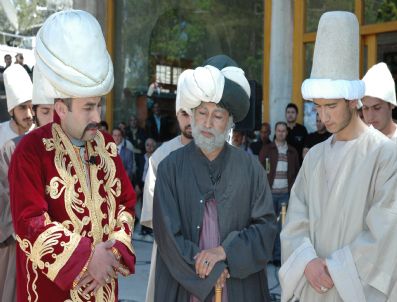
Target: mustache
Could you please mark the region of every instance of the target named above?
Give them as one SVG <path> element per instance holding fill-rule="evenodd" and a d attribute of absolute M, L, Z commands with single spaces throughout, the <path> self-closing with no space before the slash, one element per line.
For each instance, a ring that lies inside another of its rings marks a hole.
<path fill-rule="evenodd" d="M 81 137 L 83 137 L 87 131 L 96 129 L 97 130 L 99 126 L 99 124 L 97 123 L 89 123 L 85 128 Z"/>
<path fill-rule="evenodd" d="M 217 129 L 212 128 L 208 128 L 204 126 L 197 125 L 196 128 L 200 131 L 204 131 L 210 133 L 215 136 L 221 134 L 221 132 L 216 130 Z"/>
<path fill-rule="evenodd" d="M 187 129 L 188 131 L 190 127 L 191 130 L 191 125 L 190 124 L 184 127 L 185 132 Z"/>

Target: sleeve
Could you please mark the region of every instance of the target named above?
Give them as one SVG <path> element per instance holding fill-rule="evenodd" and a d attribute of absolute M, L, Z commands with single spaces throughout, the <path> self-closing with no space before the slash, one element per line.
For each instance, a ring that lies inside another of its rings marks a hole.
<path fill-rule="evenodd" d="M 340 249 L 335 251 L 326 258 L 328 268 L 335 285 L 342 298 L 346 301 L 352 301 L 352 297 L 357 301 L 364 301 L 364 299 L 356 299 L 366 296 L 367 301 L 370 300 L 369 295 L 380 294 L 388 298 L 397 279 L 397 241 L 396 237 L 397 229 L 397 157 L 394 145 L 391 150 L 377 159 L 379 163 L 373 173 L 374 184 L 368 184 L 373 186 L 373 196 L 369 196 L 367 202 L 369 208 L 368 212 L 364 217 L 364 224 L 363 231 L 348 245 Z"/>
<path fill-rule="evenodd" d="M 10 194 L 12 216 L 18 243 L 28 260 L 37 265 L 39 271 L 45 275 L 59 287 L 63 290 L 71 289 L 73 282 L 86 264 L 91 252 L 91 240 L 68 230 L 60 222 L 52 221 L 48 213 L 48 205 L 45 199 L 46 190 L 43 175 L 45 170 L 41 161 L 42 155 L 35 144 L 23 144 L 23 139 L 13 155 L 9 172 Z"/>
<path fill-rule="evenodd" d="M 184 238 L 181 227 L 181 215 L 178 204 L 175 187 L 175 167 L 171 168 L 168 164 L 170 157 L 159 164 L 154 194 L 153 215 L 153 228 L 156 241 L 158 245 L 158 252 L 163 260 L 173 278 L 189 292 L 198 298 L 202 301 L 210 294 L 217 280 L 227 265 L 223 262 L 219 262 L 216 264 L 208 277 L 204 279 L 200 279 L 196 274 L 194 256 L 201 250 L 195 243 Z"/>
<path fill-rule="evenodd" d="M 12 220 L 10 206 L 9 184 L 8 181 L 8 172 L 12 154 L 15 148 L 15 144 L 13 140 L 10 140 L 3 145 L 0 149 L 0 243 L 3 242 L 13 235 L 14 232 L 12 224 Z"/>
<path fill-rule="evenodd" d="M 240 231 L 234 231 L 229 234 L 221 244 L 225 251 L 227 258 L 227 263 L 231 277 L 242 279 L 265 268 L 267 263 L 271 258 L 277 228 L 270 189 L 264 169 L 256 161 L 251 163 L 254 167 L 254 171 L 252 188 L 251 213 L 250 225 Z M 244 257 L 241 255 L 247 255 Z"/>
<path fill-rule="evenodd" d="M 149 164 L 145 181 L 143 196 L 142 203 L 142 210 L 140 223 L 147 227 L 153 228 L 152 220 L 153 212 L 153 202 L 154 190 L 156 179 L 156 165 L 152 155 L 149 159 Z"/>
<path fill-rule="evenodd" d="M 136 263 L 135 252 L 132 243 L 132 236 L 134 228 L 135 214 L 134 209 L 136 201 L 136 195 L 131 183 L 131 182 L 123 168 L 121 159 L 118 155 L 115 159 L 117 175 L 121 182 L 121 193 L 117 199 L 116 226 L 109 236 L 110 240 L 116 240 L 114 247 L 116 248 L 121 257 L 121 263 L 123 266 L 124 275 L 134 273 L 135 269 L 135 261 Z"/>
<path fill-rule="evenodd" d="M 310 152 L 305 159 L 293 186 L 290 194 L 289 205 L 285 224 L 280 235 L 282 256 L 282 265 L 279 271 L 279 278 L 282 291 L 282 301 L 288 301 L 295 296 L 300 297 L 299 289 L 304 287 L 300 285 L 305 282 L 304 271 L 308 263 L 318 257 L 310 239 L 308 208 L 306 202 L 305 187 L 308 186 L 305 172 L 306 164 L 309 159 Z"/>

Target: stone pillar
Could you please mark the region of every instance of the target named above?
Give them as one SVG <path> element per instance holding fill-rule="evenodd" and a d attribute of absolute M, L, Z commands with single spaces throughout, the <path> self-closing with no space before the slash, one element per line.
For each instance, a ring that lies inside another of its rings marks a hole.
<path fill-rule="evenodd" d="M 293 40 L 293 21 L 292 0 L 272 0 L 271 40 L 270 59 L 270 75 L 269 79 L 270 83 L 269 88 L 270 118 L 270 122 L 272 129 L 272 138 L 274 133 L 274 126 L 277 121 L 285 121 L 285 108 L 288 103 L 292 101 L 292 62 Z"/>
<path fill-rule="evenodd" d="M 83 10 L 88 12 L 95 16 L 99 23 L 100 23 L 102 30 L 105 36 L 106 34 L 106 0 L 73 0 L 73 8 L 76 9 Z"/>

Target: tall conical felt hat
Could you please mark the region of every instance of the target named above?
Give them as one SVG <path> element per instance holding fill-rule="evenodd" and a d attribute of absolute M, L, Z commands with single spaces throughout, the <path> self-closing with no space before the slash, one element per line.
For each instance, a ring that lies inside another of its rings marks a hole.
<path fill-rule="evenodd" d="M 35 57 L 36 61 L 35 71 L 36 73 L 35 77 L 41 79 L 34 82 L 34 86 L 39 85 L 37 93 L 43 95 L 47 98 L 59 98 L 100 96 L 108 93 L 113 86 L 113 65 L 106 47 L 105 41 L 99 23 L 92 15 L 87 12 L 79 10 L 68 10 L 55 13 L 47 19 L 37 34 L 36 39 Z"/>
<path fill-rule="evenodd" d="M 364 82 L 359 79 L 359 27 L 357 19 L 355 15 L 349 12 L 336 11 L 324 13 L 320 18 L 314 50 L 313 63 L 310 78 L 304 81 L 301 88 L 303 99 L 312 100 L 316 98 L 357 100 L 363 97 L 365 88 Z"/>
<path fill-rule="evenodd" d="M 243 70 L 237 66 L 236 62 L 226 55 L 218 55 L 206 60 L 203 65 L 193 70 L 189 69 L 183 72 L 178 80 L 176 103 L 176 110 L 182 109 L 188 112 L 192 109 L 198 106 L 203 102 L 212 102 L 220 105 L 226 109 L 233 117 L 235 122 L 243 120 L 249 110 L 250 103 L 249 99 L 251 94 L 249 83 Z"/>
<path fill-rule="evenodd" d="M 377 98 L 390 103 L 395 106 L 397 105 L 396 100 L 395 83 L 391 74 L 386 64 L 382 62 L 371 67 L 363 78 L 365 85 L 365 96 L 369 96 Z"/>
<path fill-rule="evenodd" d="M 7 109 L 9 113 L 16 107 L 24 102 L 32 100 L 32 82 L 29 76 L 24 67 L 19 64 L 13 64 L 5 70 L 3 75 L 6 94 L 7 104 Z"/>

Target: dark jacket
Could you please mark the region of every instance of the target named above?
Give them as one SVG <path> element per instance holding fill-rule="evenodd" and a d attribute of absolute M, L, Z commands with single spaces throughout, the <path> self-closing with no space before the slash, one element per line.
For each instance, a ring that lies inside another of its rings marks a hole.
<path fill-rule="evenodd" d="M 270 187 L 272 187 L 276 173 L 277 164 L 278 160 L 278 150 L 276 144 L 273 142 L 263 146 L 259 154 L 259 159 L 266 170 L 266 158 L 269 158 L 270 168 L 268 175 L 268 179 Z M 288 182 L 288 191 L 290 192 L 296 177 L 299 171 L 299 157 L 297 152 L 295 148 L 288 144 L 287 154 L 288 168 L 287 174 Z"/>

